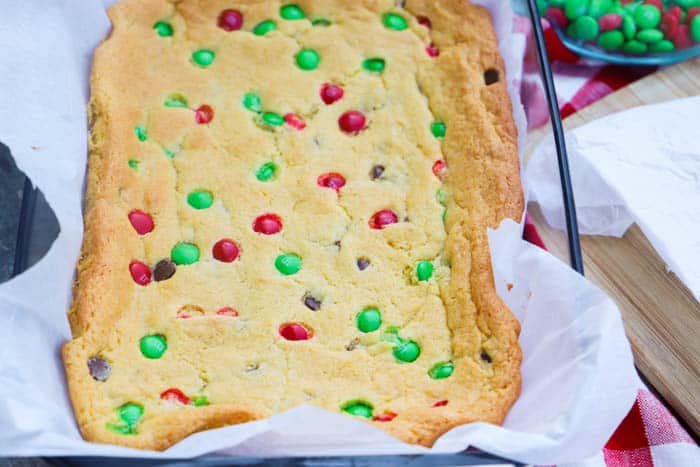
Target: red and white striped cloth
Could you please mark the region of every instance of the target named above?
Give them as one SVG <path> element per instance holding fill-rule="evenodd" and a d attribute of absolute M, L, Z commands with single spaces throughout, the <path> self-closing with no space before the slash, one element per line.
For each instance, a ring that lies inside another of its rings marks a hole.
<path fill-rule="evenodd" d="M 635 404 L 600 454 L 592 459 L 584 460 L 570 466 L 591 467 L 595 466 L 610 467 L 633 466 L 637 467 L 700 466 L 700 449 L 671 413 L 655 396 L 645 389 L 640 389 Z M 552 29 L 544 31 L 553 68 L 562 117 L 566 117 L 622 87 L 654 71 L 652 67 L 642 68 L 611 66 L 592 67 L 580 64 L 580 59 L 565 48 Z M 546 122 L 549 116 L 539 86 L 532 85 L 528 86 L 526 65 L 526 76 L 523 80 L 523 98 L 527 100 L 528 117 L 531 127 L 537 127 Z M 545 248 L 535 226 L 527 216 L 524 234 L 526 240 Z"/>

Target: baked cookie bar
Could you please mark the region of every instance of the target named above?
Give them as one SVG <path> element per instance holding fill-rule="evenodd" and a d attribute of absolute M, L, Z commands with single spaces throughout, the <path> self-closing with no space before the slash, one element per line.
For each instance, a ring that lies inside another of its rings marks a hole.
<path fill-rule="evenodd" d="M 196 431 L 268 417 L 304 403 L 361 419 L 407 442 L 429 446 L 448 429 L 473 421 L 501 423 L 520 390 L 518 323 L 495 293 L 486 231 L 506 218 L 519 219 L 523 208 L 515 130 L 502 62 L 488 12 L 463 0 L 298 0 L 294 5 L 276 0 L 125 0 L 110 9 L 113 31 L 95 53 L 91 80 L 89 164 L 85 212 L 85 235 L 69 317 L 74 338 L 63 349 L 70 393 L 79 427 L 86 440 L 150 449 L 164 449 Z"/>

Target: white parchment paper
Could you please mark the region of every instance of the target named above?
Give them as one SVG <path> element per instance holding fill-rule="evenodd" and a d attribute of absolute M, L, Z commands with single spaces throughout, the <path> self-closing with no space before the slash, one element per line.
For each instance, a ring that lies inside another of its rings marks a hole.
<path fill-rule="evenodd" d="M 459 427 L 444 435 L 431 450 L 404 444 L 355 419 L 305 405 L 266 420 L 195 434 L 161 454 L 83 442 L 77 429 L 68 398 L 59 348 L 71 336 L 65 314 L 70 302 L 74 265 L 79 253 L 82 232 L 81 201 L 87 149 L 86 104 L 88 97 L 88 75 L 92 51 L 110 29 L 103 5 L 98 0 L 27 1 L 0 4 L 3 25 L 0 29 L 0 140 L 9 146 L 18 164 L 44 192 L 60 223 L 61 233 L 46 257 L 24 274 L 0 286 L 0 455 L 89 455 L 159 457 L 189 457 L 215 452 L 236 455 L 270 456 L 425 453 L 457 452 L 471 446 L 524 462 L 543 464 L 577 461 L 598 453 L 634 402 L 639 383 L 617 308 L 602 292 L 547 253 L 521 240 L 522 226 L 508 220 L 490 236 L 497 291 L 522 322 L 523 374 L 522 393 L 502 427 L 479 423 Z M 492 12 L 508 71 L 510 92 L 516 103 L 525 37 L 512 32 L 512 14 L 508 1 L 481 0 Z M 517 104 L 514 113 L 522 133 L 526 133 L 522 109 Z"/>
<path fill-rule="evenodd" d="M 670 269 L 677 275 L 700 301 L 700 146 L 697 141 L 700 112 L 700 95 L 665 103 L 638 107 L 608 116 L 585 125 L 567 134 L 566 138 L 580 229 L 583 234 L 621 236 L 633 223 L 637 223 Z M 565 227 L 563 215 L 559 208 L 561 196 L 554 147 L 547 141 L 534 154 L 527 169 L 527 178 L 530 182 L 531 199 L 539 203 L 548 222 L 559 229 Z"/>

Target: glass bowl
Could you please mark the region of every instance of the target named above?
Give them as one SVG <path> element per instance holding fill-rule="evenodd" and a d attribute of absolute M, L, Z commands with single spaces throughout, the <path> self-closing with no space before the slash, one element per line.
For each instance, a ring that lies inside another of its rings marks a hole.
<path fill-rule="evenodd" d="M 569 36 L 554 22 L 548 21 L 566 47 L 574 53 L 584 58 L 601 62 L 624 65 L 630 65 L 661 66 L 670 65 L 694 58 L 700 55 L 700 44 L 694 46 L 689 48 L 663 53 L 648 53 L 636 55 L 629 54 L 619 51 L 610 51 L 602 49 L 591 43 L 587 43 Z"/>

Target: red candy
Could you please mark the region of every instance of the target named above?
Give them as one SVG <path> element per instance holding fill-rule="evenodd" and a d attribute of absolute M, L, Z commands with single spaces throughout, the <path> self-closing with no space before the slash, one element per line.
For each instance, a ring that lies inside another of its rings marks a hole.
<path fill-rule="evenodd" d="M 184 305 L 178 310 L 177 314 L 177 318 L 182 319 L 189 319 L 195 316 L 199 316 L 200 317 L 205 315 L 205 311 L 202 307 L 195 305 Z"/>
<path fill-rule="evenodd" d="M 440 407 L 447 406 L 448 404 L 448 400 L 442 400 L 434 403 L 432 407 Z"/>
<path fill-rule="evenodd" d="M 562 8 L 550 7 L 545 11 L 545 18 L 552 24 L 554 24 L 563 29 L 570 23 L 564 12 Z"/>
<path fill-rule="evenodd" d="M 683 11 L 681 7 L 676 5 L 670 8 L 666 11 L 665 15 L 669 15 L 674 17 L 678 20 L 680 21 Z M 692 8 L 688 10 L 687 14 L 690 14 L 691 11 L 695 9 L 696 8 Z"/>
<path fill-rule="evenodd" d="M 670 14 L 669 10 L 663 17 L 661 22 L 660 29 L 664 34 L 667 39 L 673 40 L 678 32 L 678 28 L 680 23 L 680 19 L 673 14 Z"/>
<path fill-rule="evenodd" d="M 214 116 L 214 112 L 211 106 L 205 104 L 201 106 L 195 110 L 195 119 L 198 124 L 208 124 L 213 120 Z"/>
<path fill-rule="evenodd" d="M 389 210 L 381 210 L 373 215 L 370 220 L 369 224 L 372 229 L 380 230 L 385 228 L 387 226 L 398 222 L 398 217 L 393 211 Z"/>
<path fill-rule="evenodd" d="M 442 160 L 438 160 L 433 164 L 432 169 L 433 174 L 439 179 L 441 180 L 444 178 L 447 167 L 446 163 Z"/>
<path fill-rule="evenodd" d="M 235 261 L 239 256 L 240 250 L 237 244 L 233 241 L 229 239 L 222 239 L 216 243 L 213 247 L 212 252 L 214 258 L 219 261 L 226 263 L 230 263 Z"/>
<path fill-rule="evenodd" d="M 672 39 L 671 39 L 678 50 L 685 49 L 690 47 L 695 43 L 690 35 L 689 26 L 687 25 L 679 25 L 676 33 Z"/>
<path fill-rule="evenodd" d="M 361 112 L 355 111 L 348 111 L 341 115 L 339 122 L 339 126 L 342 131 L 349 134 L 357 134 L 365 129 L 366 122 L 366 118 Z"/>
<path fill-rule="evenodd" d="M 606 14 L 600 17 L 598 20 L 600 31 L 603 32 L 614 30 L 620 27 L 624 19 L 618 14 L 610 13 L 611 14 Z"/>
<path fill-rule="evenodd" d="M 419 24 L 429 29 L 432 29 L 432 24 L 430 19 L 424 16 L 420 15 L 419 14 L 416 18 Z"/>
<path fill-rule="evenodd" d="M 304 326 L 298 323 L 287 323 L 282 325 L 279 329 L 279 333 L 284 339 L 292 341 L 301 341 L 310 339 L 314 335 L 311 331 Z"/>
<path fill-rule="evenodd" d="M 190 405 L 191 401 L 182 391 L 176 388 L 171 388 L 161 393 L 160 398 L 165 401 L 176 402 L 185 405 Z"/>
<path fill-rule="evenodd" d="M 218 18 L 218 26 L 222 29 L 228 32 L 239 30 L 243 27 L 243 17 L 242 13 L 237 10 L 227 9 L 222 11 Z"/>
<path fill-rule="evenodd" d="M 154 223 L 152 218 L 149 214 L 144 212 L 140 210 L 132 210 L 128 215 L 129 220 L 131 224 L 135 230 L 139 235 L 144 235 L 149 233 L 154 230 Z"/>
<path fill-rule="evenodd" d="M 396 418 L 397 414 L 393 412 L 388 411 L 381 415 L 374 416 L 372 420 L 374 421 L 383 422 L 389 422 Z"/>
<path fill-rule="evenodd" d="M 337 173 L 328 173 L 322 175 L 318 177 L 317 182 L 319 186 L 332 189 L 338 192 L 346 184 L 346 180 L 341 174 Z"/>
<path fill-rule="evenodd" d="M 302 119 L 296 115 L 292 113 L 287 113 L 284 117 L 285 122 L 290 126 L 300 131 L 306 127 L 306 123 Z"/>
<path fill-rule="evenodd" d="M 237 317 L 239 316 L 239 312 L 233 308 L 231 307 L 224 307 L 217 311 L 216 314 L 220 316 L 231 317 Z"/>
<path fill-rule="evenodd" d="M 134 260 L 130 263 L 129 268 L 132 278 L 136 283 L 142 286 L 145 286 L 150 283 L 152 277 L 150 267 L 144 263 L 139 261 Z"/>
<path fill-rule="evenodd" d="M 429 56 L 434 58 L 439 56 L 440 52 L 438 47 L 431 43 L 431 44 L 426 47 L 426 51 Z"/>
<path fill-rule="evenodd" d="M 325 104 L 330 105 L 340 100 L 344 96 L 344 92 L 343 88 L 339 86 L 326 83 L 321 89 L 320 94 L 321 98 Z"/>
<path fill-rule="evenodd" d="M 281 218 L 275 214 L 264 214 L 255 219 L 253 225 L 253 229 L 255 232 L 267 235 L 271 235 L 279 233 L 282 229 L 283 226 Z"/>

